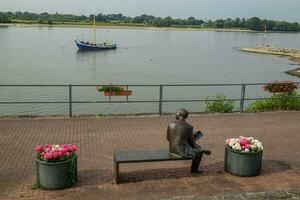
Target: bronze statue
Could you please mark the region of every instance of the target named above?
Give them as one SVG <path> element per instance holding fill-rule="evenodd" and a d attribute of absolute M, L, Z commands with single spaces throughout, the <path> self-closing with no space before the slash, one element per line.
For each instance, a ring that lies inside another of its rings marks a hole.
<path fill-rule="evenodd" d="M 169 150 L 170 154 L 174 156 L 187 157 L 192 157 L 193 159 L 191 167 L 191 173 L 202 173 L 198 170 L 202 157 L 203 153 L 208 155 L 212 152 L 202 149 L 195 141 L 199 139 L 203 134 L 199 131 L 193 132 L 193 128 L 190 124 L 185 121 L 188 116 L 188 111 L 184 109 L 180 109 L 176 114 L 176 121 L 169 123 L 167 131 L 167 139 L 169 142 Z"/>

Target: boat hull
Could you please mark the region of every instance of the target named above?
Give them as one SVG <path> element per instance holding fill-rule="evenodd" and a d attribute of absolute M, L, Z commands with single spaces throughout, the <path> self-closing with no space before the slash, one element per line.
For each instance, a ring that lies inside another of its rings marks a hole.
<path fill-rule="evenodd" d="M 80 41 L 75 40 L 75 42 L 77 46 L 80 50 L 108 50 L 115 49 L 117 48 L 116 44 L 111 44 L 113 45 L 102 43 L 104 44 L 98 44 L 84 43 Z"/>

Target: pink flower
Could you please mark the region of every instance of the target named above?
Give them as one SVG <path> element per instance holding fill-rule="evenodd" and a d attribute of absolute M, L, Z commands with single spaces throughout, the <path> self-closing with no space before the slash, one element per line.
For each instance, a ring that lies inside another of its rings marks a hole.
<path fill-rule="evenodd" d="M 60 151 L 57 151 L 58 158 L 59 157 L 63 155 Z"/>
<path fill-rule="evenodd" d="M 67 148 L 64 148 L 59 150 L 62 154 L 64 154 L 69 150 Z"/>
<path fill-rule="evenodd" d="M 52 146 L 52 144 L 45 144 L 44 147 L 47 148 L 51 148 Z"/>
<path fill-rule="evenodd" d="M 56 152 L 53 153 L 53 158 L 57 158 L 58 157 L 58 153 Z"/>
<path fill-rule="evenodd" d="M 47 153 L 51 151 L 51 148 L 47 147 L 46 147 L 44 151 Z"/>
<path fill-rule="evenodd" d="M 230 139 L 227 139 L 226 142 L 226 144 L 229 144 L 230 143 Z"/>
<path fill-rule="evenodd" d="M 244 148 L 249 148 L 250 146 L 250 141 L 245 137 L 240 137 L 239 140 L 239 142 L 243 149 Z"/>
<path fill-rule="evenodd" d="M 42 160 L 51 160 L 51 162 L 55 162 L 59 160 L 56 159 L 59 158 L 63 156 L 68 156 L 69 157 L 73 155 L 73 152 L 77 150 L 77 147 L 74 145 L 70 144 L 54 145 L 50 144 L 49 144 L 42 145 L 38 145 L 35 147 L 35 151 L 39 154 L 37 156 Z M 66 159 L 67 158 L 63 157 L 62 160 Z"/>
<path fill-rule="evenodd" d="M 44 160 L 48 160 L 53 158 L 53 154 L 51 153 L 46 153 L 44 156 Z"/>
<path fill-rule="evenodd" d="M 39 153 L 42 153 L 43 151 L 43 146 L 42 145 L 38 145 L 35 147 L 35 151 Z"/>
<path fill-rule="evenodd" d="M 77 148 L 74 144 L 73 146 L 73 150 L 76 151 L 77 149 Z"/>

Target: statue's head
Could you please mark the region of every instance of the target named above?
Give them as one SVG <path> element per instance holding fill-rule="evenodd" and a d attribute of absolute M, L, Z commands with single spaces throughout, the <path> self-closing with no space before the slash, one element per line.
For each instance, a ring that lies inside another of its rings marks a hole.
<path fill-rule="evenodd" d="M 181 118 L 184 119 L 186 119 L 188 116 L 188 111 L 184 109 L 180 109 L 176 112 L 176 116 L 175 114 L 177 120 Z"/>

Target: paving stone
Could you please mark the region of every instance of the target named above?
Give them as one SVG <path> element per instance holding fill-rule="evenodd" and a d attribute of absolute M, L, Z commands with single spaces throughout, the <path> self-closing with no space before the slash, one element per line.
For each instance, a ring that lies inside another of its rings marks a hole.
<path fill-rule="evenodd" d="M 147 200 L 178 197 L 196 199 L 235 198 L 233 194 L 242 193 L 237 197 L 245 198 L 245 192 L 267 191 L 282 188 L 281 192 L 267 193 L 273 198 L 299 198 L 299 189 L 290 189 L 300 187 L 300 159 L 298 154 L 300 135 L 300 112 L 280 112 L 240 114 L 224 114 L 192 115 L 187 119 L 197 130 L 201 130 L 204 134 L 198 144 L 212 151 L 212 155 L 204 157 L 200 167 L 205 171 L 200 175 L 189 174 L 190 162 L 170 162 L 121 165 L 120 170 L 122 184 L 116 185 L 112 184 L 113 154 L 115 150 L 155 149 L 168 148 L 166 138 L 166 128 L 168 123 L 173 120 L 174 116 L 150 117 L 119 117 L 60 119 L 56 118 L 48 119 L 0 119 L 0 199 L 120 199 L 140 199 Z M 47 143 L 71 143 L 78 146 L 78 174 L 79 182 L 74 187 L 62 191 L 32 190 L 31 186 L 35 184 L 35 172 L 33 160 L 35 156 L 34 149 L 35 145 Z M 234 176 L 224 172 L 223 168 L 224 152 L 224 145 L 226 138 L 240 136 L 239 135 L 252 136 L 262 141 L 264 145 L 263 166 L 261 175 L 257 177 L 245 178 Z M 260 193 L 250 193 L 252 198 L 261 198 Z M 224 193 L 229 195 L 219 196 Z"/>
<path fill-rule="evenodd" d="M 267 194 L 267 198 L 272 199 L 289 199 L 293 196 L 289 194 L 285 191 L 283 190 L 277 190 L 275 191 L 271 191 Z"/>
<path fill-rule="evenodd" d="M 249 199 L 258 200 L 262 200 L 267 198 L 267 193 L 265 192 L 248 192 L 244 194 L 242 194 L 242 195 L 244 199 Z"/>
<path fill-rule="evenodd" d="M 300 188 L 296 189 L 291 189 L 287 190 L 287 193 L 293 195 L 291 196 L 296 197 L 300 199 Z"/>

